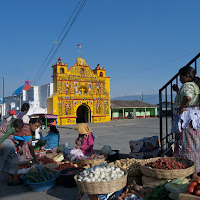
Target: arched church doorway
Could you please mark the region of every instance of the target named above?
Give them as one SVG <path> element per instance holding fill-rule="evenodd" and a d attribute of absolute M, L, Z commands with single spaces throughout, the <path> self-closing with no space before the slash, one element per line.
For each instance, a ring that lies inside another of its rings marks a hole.
<path fill-rule="evenodd" d="M 90 122 L 91 111 L 89 107 L 90 106 L 85 105 L 87 104 L 83 104 L 79 106 L 77 110 L 77 116 L 76 123 L 86 123 Z"/>

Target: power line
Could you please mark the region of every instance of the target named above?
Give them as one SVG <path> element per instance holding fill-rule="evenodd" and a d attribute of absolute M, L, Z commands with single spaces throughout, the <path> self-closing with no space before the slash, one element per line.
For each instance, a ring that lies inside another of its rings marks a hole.
<path fill-rule="evenodd" d="M 66 24 L 59 36 L 55 43 L 54 44 L 54 45 L 47 56 L 45 60 L 42 64 L 41 67 L 44 65 L 50 55 L 51 55 L 51 56 L 46 64 L 41 71 L 37 73 L 34 77 L 32 81 L 34 85 L 35 84 L 41 79 L 41 78 L 46 69 L 49 65 L 51 61 L 55 55 L 58 49 L 64 40 L 69 31 L 70 31 L 71 27 L 76 20 L 81 11 L 85 5 L 87 1 L 88 0 L 80 0 L 77 5 L 69 19 Z M 71 20 L 72 19 L 72 21 L 69 27 L 65 33 L 62 39 L 59 43 L 55 50 L 54 49 L 54 53 L 53 50 L 55 47 L 57 43 L 64 31 L 67 26 Z M 72 18 L 77 9 L 78 8 L 79 6 L 79 8 L 73 19 Z"/>
<path fill-rule="evenodd" d="M 196 50 L 192 52 L 179 57 L 174 59 L 170 60 L 163 64 L 164 63 L 160 64 L 159 64 L 155 66 L 144 69 L 143 68 L 143 72 L 148 71 L 153 71 L 151 70 L 162 66 L 165 64 L 165 65 L 171 63 L 176 62 L 176 61 L 186 57 L 192 53 L 194 53 L 199 52 L 199 48 L 198 50 Z M 124 78 L 139 74 L 140 73 L 142 72 L 135 72 L 133 73 L 128 73 L 128 75 L 126 74 L 127 75 L 122 75 L 120 76 Z"/>

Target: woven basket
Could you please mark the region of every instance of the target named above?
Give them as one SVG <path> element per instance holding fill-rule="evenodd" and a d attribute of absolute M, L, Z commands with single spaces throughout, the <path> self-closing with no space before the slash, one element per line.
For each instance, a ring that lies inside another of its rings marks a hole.
<path fill-rule="evenodd" d="M 105 160 L 105 158 L 101 158 L 103 159 L 86 159 L 84 160 L 80 159 L 78 160 L 78 164 L 84 165 L 88 165 L 88 164 L 92 167 L 96 165 L 98 165 L 103 162 L 103 163 L 107 162 Z"/>
<path fill-rule="evenodd" d="M 83 181 L 81 182 L 77 181 L 77 174 L 74 178 L 78 187 L 79 191 L 80 191 L 87 194 L 107 194 L 115 192 L 120 190 L 126 186 L 127 182 L 127 171 L 122 169 L 121 169 L 125 174 L 124 176 L 118 179 L 104 182 L 87 182 Z"/>
<path fill-rule="evenodd" d="M 146 159 L 141 159 L 129 158 L 125 158 L 127 159 L 123 159 L 117 160 L 114 162 L 109 163 L 109 165 L 121 168 L 122 169 L 123 169 L 127 170 L 128 174 L 128 177 L 137 177 L 135 176 L 141 177 L 142 173 L 141 174 L 140 166 L 147 163 Z"/>
<path fill-rule="evenodd" d="M 185 169 L 170 170 L 158 169 L 153 169 L 145 166 L 145 164 L 151 162 L 153 162 L 162 157 L 156 157 L 158 158 L 154 158 L 148 159 L 145 161 L 147 162 L 142 164 L 140 168 L 142 173 L 143 174 L 149 177 L 153 177 L 161 179 L 168 179 L 170 180 L 178 178 L 183 178 L 188 176 L 194 173 L 195 171 L 195 169 L 194 162 L 190 160 L 181 158 L 169 157 L 167 158 L 169 159 L 179 161 L 184 161 L 186 164 L 187 168 Z"/>

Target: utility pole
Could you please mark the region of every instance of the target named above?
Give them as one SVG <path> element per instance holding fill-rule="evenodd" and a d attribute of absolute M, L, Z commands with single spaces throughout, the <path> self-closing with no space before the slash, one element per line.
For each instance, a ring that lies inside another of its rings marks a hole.
<path fill-rule="evenodd" d="M 4 108 L 4 77 L 0 77 L 1 78 L 2 78 L 3 83 L 2 87 L 3 85 L 3 103 L 1 113 L 1 118 L 3 121 Z"/>
<path fill-rule="evenodd" d="M 141 100 L 143 103 L 143 93 L 142 91 Z"/>

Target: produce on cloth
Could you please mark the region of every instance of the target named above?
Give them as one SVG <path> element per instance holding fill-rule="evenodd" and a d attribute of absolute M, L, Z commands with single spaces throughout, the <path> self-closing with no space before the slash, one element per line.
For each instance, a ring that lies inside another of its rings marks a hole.
<path fill-rule="evenodd" d="M 55 163 L 48 163 L 44 165 L 45 167 L 51 170 L 53 170 L 59 166 L 59 164 Z"/>
<path fill-rule="evenodd" d="M 23 177 L 27 179 L 27 183 L 39 183 L 48 181 L 53 179 L 57 177 L 57 175 L 55 173 L 51 172 L 44 168 L 37 167 L 30 169 L 29 172 Z"/>
<path fill-rule="evenodd" d="M 198 176 L 194 179 L 193 180 L 193 181 L 189 183 L 186 190 L 187 194 L 196 195 L 196 196 L 200 196 L 200 176 Z"/>
<path fill-rule="evenodd" d="M 101 159 L 105 158 L 104 155 L 99 154 L 95 152 L 91 154 L 90 154 L 86 156 L 86 155 L 78 157 L 76 158 L 79 159 L 83 160 L 87 160 L 90 159 L 88 160 L 95 159 Z"/>
<path fill-rule="evenodd" d="M 77 179 L 80 183 L 81 181 L 90 182 L 94 182 L 109 181 L 118 179 L 125 175 L 124 171 L 123 171 L 119 168 L 117 168 L 113 166 L 109 166 L 108 163 L 102 163 L 99 165 L 97 165 L 91 168 L 86 169 L 80 173 Z"/>
<path fill-rule="evenodd" d="M 38 161 L 43 164 L 45 165 L 49 163 L 55 163 L 57 162 L 52 159 L 53 158 L 44 157 L 40 157 L 42 158 L 38 158 Z"/>
<path fill-rule="evenodd" d="M 173 170 L 176 169 L 183 169 L 187 168 L 186 164 L 184 162 L 173 160 L 171 160 L 167 158 L 161 158 L 159 159 L 154 162 L 150 162 L 146 164 L 145 165 L 145 166 L 157 169 Z"/>
<path fill-rule="evenodd" d="M 77 168 L 78 166 L 78 165 L 71 162 L 69 162 L 67 163 L 59 164 L 58 166 L 54 168 L 54 170 L 61 171 L 68 168 Z"/>
<path fill-rule="evenodd" d="M 159 185 L 153 188 L 152 191 L 148 192 L 144 197 L 143 200 L 167 200 L 168 198 L 169 193 L 165 188 L 165 184 L 161 184 L 163 185 Z"/>

